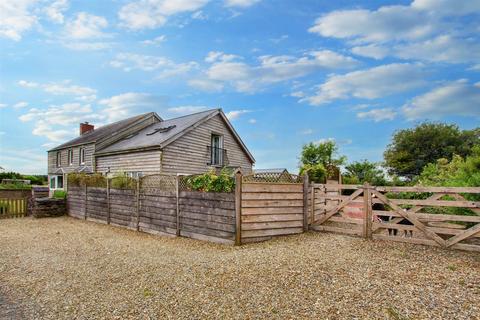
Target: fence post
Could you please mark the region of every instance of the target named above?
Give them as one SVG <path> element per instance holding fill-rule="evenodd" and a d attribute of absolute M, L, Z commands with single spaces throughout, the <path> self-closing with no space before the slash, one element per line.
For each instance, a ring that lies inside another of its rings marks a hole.
<path fill-rule="evenodd" d="M 313 224 L 315 221 L 315 188 L 313 184 L 312 183 L 311 192 L 311 219 L 310 224 Z"/>
<path fill-rule="evenodd" d="M 87 220 L 87 202 L 88 204 L 87 190 L 88 186 L 87 188 L 87 182 L 85 182 L 85 199 L 84 197 L 85 201 L 85 207 L 84 216 L 84 220 Z"/>
<path fill-rule="evenodd" d="M 107 177 L 106 181 L 107 185 L 106 195 L 107 197 L 107 224 L 110 224 L 110 220 L 111 214 L 110 215 L 111 210 L 110 205 L 110 179 Z"/>
<path fill-rule="evenodd" d="M 241 245 L 241 211 L 242 205 L 241 207 L 242 195 L 242 173 L 238 170 L 235 175 L 235 224 L 236 228 L 235 237 L 235 245 Z"/>
<path fill-rule="evenodd" d="M 366 181 L 363 186 L 364 210 L 364 228 L 363 233 L 365 238 L 370 239 L 372 235 L 372 199 L 371 186 Z"/>
<path fill-rule="evenodd" d="M 136 230 L 139 231 L 139 217 L 140 193 L 140 177 L 138 177 L 136 181 Z"/>
<path fill-rule="evenodd" d="M 180 217 L 179 200 L 179 196 L 180 194 L 179 189 L 179 185 L 180 177 L 178 174 L 176 177 L 176 236 L 180 236 Z"/>
<path fill-rule="evenodd" d="M 308 231 L 308 198 L 309 178 L 308 174 L 305 174 L 303 177 L 303 206 L 304 204 L 303 211 L 304 217 L 303 226 L 304 232 Z"/>

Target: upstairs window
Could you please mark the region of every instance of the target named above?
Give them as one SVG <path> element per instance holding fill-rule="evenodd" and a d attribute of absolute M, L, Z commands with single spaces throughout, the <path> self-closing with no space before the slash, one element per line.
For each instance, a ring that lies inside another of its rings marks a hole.
<path fill-rule="evenodd" d="M 222 135 L 212 134 L 211 139 L 211 147 L 210 158 L 211 156 L 210 163 L 212 165 L 223 165 L 223 139 Z"/>
<path fill-rule="evenodd" d="M 68 151 L 68 163 L 69 165 L 73 165 L 73 151 L 74 150 L 70 149 Z"/>
<path fill-rule="evenodd" d="M 61 166 L 61 153 L 59 150 L 56 154 L 56 166 L 59 167 Z"/>
<path fill-rule="evenodd" d="M 80 150 L 79 161 L 81 165 L 85 164 L 85 148 L 80 148 Z"/>

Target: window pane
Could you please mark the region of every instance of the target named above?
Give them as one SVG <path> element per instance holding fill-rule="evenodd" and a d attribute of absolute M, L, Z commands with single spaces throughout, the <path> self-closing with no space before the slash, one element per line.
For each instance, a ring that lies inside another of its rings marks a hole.
<path fill-rule="evenodd" d="M 55 177 L 51 177 L 50 180 L 50 187 L 51 189 L 55 189 Z"/>
<path fill-rule="evenodd" d="M 57 188 L 63 188 L 63 176 L 57 176 Z"/>

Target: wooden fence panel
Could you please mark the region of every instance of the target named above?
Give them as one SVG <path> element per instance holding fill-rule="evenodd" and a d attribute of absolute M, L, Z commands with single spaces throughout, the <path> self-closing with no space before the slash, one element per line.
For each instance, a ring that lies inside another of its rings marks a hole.
<path fill-rule="evenodd" d="M 139 230 L 142 231 L 152 233 L 157 233 L 176 234 L 176 218 L 177 214 L 176 205 L 176 193 L 173 191 L 166 191 L 149 189 L 140 192 L 139 201 Z"/>
<path fill-rule="evenodd" d="M 192 191 L 181 191 L 179 194 L 179 213 L 180 235 L 193 238 L 217 242 L 233 244 L 235 240 L 235 195 L 232 193 L 211 193 Z"/>
<path fill-rule="evenodd" d="M 86 202 L 85 201 L 85 187 L 69 186 L 67 197 L 67 207 L 68 215 L 77 218 L 84 219 L 85 217 Z"/>
<path fill-rule="evenodd" d="M 136 197 L 135 190 L 125 189 L 116 189 L 110 188 L 110 223 L 114 225 L 124 226 L 131 228 L 136 228 Z"/>
<path fill-rule="evenodd" d="M 286 235 L 302 233 L 304 230 L 306 210 L 304 212 L 304 205 L 307 200 L 304 196 L 304 187 L 302 183 L 279 183 L 271 182 L 259 183 L 257 182 L 251 183 L 243 181 L 241 191 L 241 243 L 267 240 L 274 236 Z"/>

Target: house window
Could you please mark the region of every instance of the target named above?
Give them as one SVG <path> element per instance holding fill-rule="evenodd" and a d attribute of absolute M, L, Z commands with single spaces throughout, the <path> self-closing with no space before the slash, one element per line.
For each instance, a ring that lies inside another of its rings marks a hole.
<path fill-rule="evenodd" d="M 69 165 L 73 165 L 73 153 L 72 149 L 69 149 L 68 152 L 68 163 Z"/>
<path fill-rule="evenodd" d="M 142 172 L 132 171 L 128 171 L 126 172 L 125 173 L 125 174 L 127 177 L 137 179 L 143 177 L 143 173 Z"/>
<path fill-rule="evenodd" d="M 85 164 L 85 148 L 80 148 L 80 154 L 79 158 L 80 164 Z"/>
<path fill-rule="evenodd" d="M 211 147 L 210 158 L 211 156 L 210 163 L 212 165 L 223 165 L 223 139 L 222 135 L 212 134 L 211 139 Z"/>
<path fill-rule="evenodd" d="M 55 176 L 50 176 L 50 189 L 56 190 L 57 189 L 63 189 L 64 187 L 63 175 L 53 175 Z"/>
<path fill-rule="evenodd" d="M 56 154 L 56 166 L 59 167 L 61 166 L 61 153 L 59 150 Z"/>

